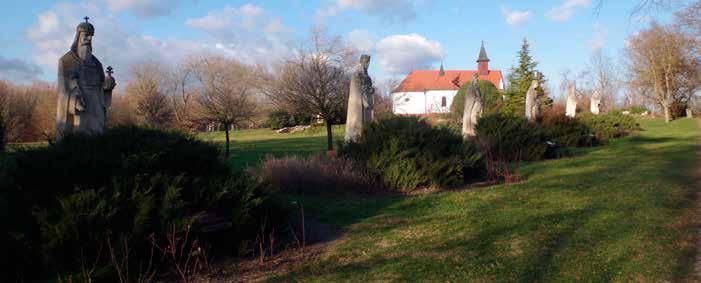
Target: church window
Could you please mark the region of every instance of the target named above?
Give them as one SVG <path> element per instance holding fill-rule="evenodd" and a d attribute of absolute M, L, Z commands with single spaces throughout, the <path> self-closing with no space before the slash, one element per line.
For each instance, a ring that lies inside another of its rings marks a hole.
<path fill-rule="evenodd" d="M 443 97 L 442 97 L 441 101 L 441 105 L 442 107 L 446 107 L 447 105 L 447 100 L 445 96 Z"/>
<path fill-rule="evenodd" d="M 410 99 L 409 98 L 405 98 L 405 102 L 409 102 Z"/>

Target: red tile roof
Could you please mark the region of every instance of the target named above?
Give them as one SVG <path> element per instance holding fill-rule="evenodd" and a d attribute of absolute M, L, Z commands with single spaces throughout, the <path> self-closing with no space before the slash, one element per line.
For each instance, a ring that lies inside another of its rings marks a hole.
<path fill-rule="evenodd" d="M 473 74 L 477 72 L 476 70 L 446 70 L 444 76 L 439 76 L 439 71 L 435 70 L 417 70 L 411 72 L 393 92 L 422 92 L 430 90 L 459 90 L 460 86 L 471 81 Z M 493 83 L 498 88 L 500 87 L 502 79 L 502 75 L 501 71 L 495 70 L 490 70 L 488 75 L 479 77 L 480 80 L 487 80 Z"/>

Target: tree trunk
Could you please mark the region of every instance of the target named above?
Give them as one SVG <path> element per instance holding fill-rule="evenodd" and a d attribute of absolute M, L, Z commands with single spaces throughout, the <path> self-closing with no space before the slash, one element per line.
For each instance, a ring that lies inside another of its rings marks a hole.
<path fill-rule="evenodd" d="M 224 124 L 225 128 L 226 143 L 226 147 L 225 154 L 226 158 L 228 159 L 230 152 L 230 142 L 229 131 L 230 125 L 228 124 Z"/>
<path fill-rule="evenodd" d="M 326 121 L 327 135 L 327 150 L 331 151 L 332 149 L 333 151 L 333 140 L 332 125 L 330 120 L 326 118 L 325 123 Z"/>
<path fill-rule="evenodd" d="M 669 123 L 671 121 L 671 117 L 670 106 L 666 104 L 664 106 L 663 104 L 663 109 L 665 117 L 665 122 Z"/>

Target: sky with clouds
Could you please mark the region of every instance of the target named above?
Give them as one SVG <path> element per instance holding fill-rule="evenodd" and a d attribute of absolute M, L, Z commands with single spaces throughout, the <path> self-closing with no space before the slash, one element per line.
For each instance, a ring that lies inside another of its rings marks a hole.
<path fill-rule="evenodd" d="M 628 36 L 645 27 L 647 22 L 630 18 L 630 12 L 638 1 L 630 0 L 610 0 L 595 14 L 595 0 L 490 1 L 486 0 L 440 1 L 418 0 L 297 0 L 273 1 L 141 0 L 99 0 L 43 1 L 16 1 L 0 10 L 0 78 L 24 83 L 37 79 L 55 82 L 57 59 L 68 50 L 75 34 L 75 28 L 84 16 L 89 16 L 96 29 L 93 45 L 94 52 L 104 65 L 114 65 L 116 77 L 127 79 L 130 64 L 151 60 L 175 63 L 193 54 L 217 54 L 234 57 L 248 63 L 271 64 L 286 57 L 307 35 L 313 26 L 323 26 L 330 34 L 340 36 L 357 49 L 372 55 L 370 73 L 378 79 L 400 78 L 413 69 L 437 69 L 441 61 L 447 69 L 475 69 L 480 42 L 484 41 L 490 60 L 490 68 L 507 71 L 516 61 L 516 54 L 524 37 L 531 42 L 533 54 L 544 74 L 557 82 L 562 71 L 569 70 L 576 73 L 584 68 L 592 51 L 601 50 L 613 58 L 618 58 Z M 669 19 L 670 12 L 662 12 L 653 16 L 662 23 Z"/>

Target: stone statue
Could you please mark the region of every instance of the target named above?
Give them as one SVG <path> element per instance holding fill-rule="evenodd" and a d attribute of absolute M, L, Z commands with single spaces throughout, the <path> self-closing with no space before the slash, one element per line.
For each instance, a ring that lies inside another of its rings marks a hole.
<path fill-rule="evenodd" d="M 536 76 L 528 90 L 526 94 L 525 109 L 525 115 L 527 120 L 531 121 L 535 121 L 539 114 L 540 106 L 540 94 L 539 96 L 540 83 L 539 81 L 540 77 L 539 73 L 536 73 Z"/>
<path fill-rule="evenodd" d="M 85 17 L 85 22 L 80 23 L 77 27 L 74 41 L 69 51 L 59 59 L 58 68 L 58 96 L 56 126 L 56 136 L 57 140 L 70 133 L 99 134 L 103 132 L 106 124 L 106 112 L 111 103 L 112 91 L 116 85 L 111 67 L 107 67 L 107 76 L 104 72 L 102 65 L 98 59 L 92 55 L 92 38 L 94 34 L 94 26 L 88 22 L 89 17 Z"/>
<path fill-rule="evenodd" d="M 694 118 L 692 109 L 688 108 L 686 110 L 686 114 L 687 118 Z"/>
<path fill-rule="evenodd" d="M 472 136 L 476 136 L 475 130 L 478 120 L 481 116 L 483 111 L 483 97 L 479 88 L 479 77 L 477 73 L 475 73 L 472 79 L 470 88 L 468 88 L 465 94 L 464 103 L 463 123 L 462 130 L 463 138 L 466 139 Z"/>
<path fill-rule="evenodd" d="M 572 82 L 569 87 L 569 91 L 566 104 L 566 116 L 572 118 L 574 118 L 576 115 L 577 100 L 576 93 L 576 82 Z"/>
<path fill-rule="evenodd" d="M 590 109 L 591 113 L 597 115 L 600 113 L 601 99 L 601 94 L 599 90 L 595 90 L 591 97 L 590 102 Z"/>
<path fill-rule="evenodd" d="M 353 75 L 351 79 L 346 122 L 345 142 L 357 141 L 358 137 L 361 135 L 364 124 L 372 122 L 374 113 L 373 115 L 374 100 L 373 102 L 374 89 L 371 78 L 368 74 L 368 70 L 370 58 L 370 55 L 361 55 L 357 70 Z"/>

